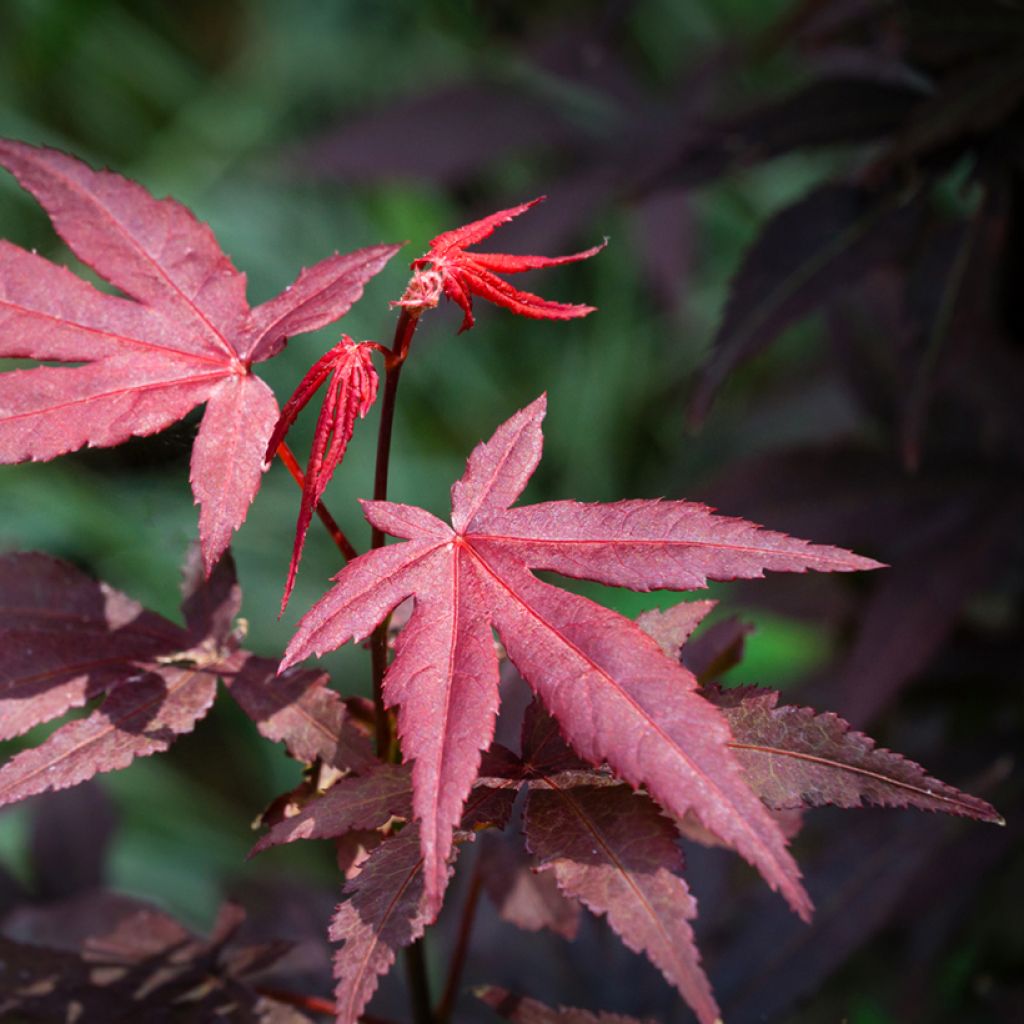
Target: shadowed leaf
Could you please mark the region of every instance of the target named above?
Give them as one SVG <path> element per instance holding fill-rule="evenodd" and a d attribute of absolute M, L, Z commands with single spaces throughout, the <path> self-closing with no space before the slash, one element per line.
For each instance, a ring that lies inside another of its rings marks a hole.
<path fill-rule="evenodd" d="M 710 687 L 702 691 L 724 714 L 734 735 L 732 746 L 752 787 L 769 806 L 778 809 L 829 804 L 852 808 L 868 803 L 943 812 L 1003 824 L 1003 819 L 989 804 L 928 776 L 920 766 L 896 753 L 875 746 L 874 740 L 855 730 L 835 714 L 789 705 L 777 706 L 778 692 L 748 687 L 729 689 Z"/>

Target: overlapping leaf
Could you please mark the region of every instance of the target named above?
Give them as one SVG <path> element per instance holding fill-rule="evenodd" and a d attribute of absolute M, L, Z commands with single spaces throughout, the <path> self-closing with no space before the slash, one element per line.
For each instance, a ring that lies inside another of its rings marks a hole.
<path fill-rule="evenodd" d="M 300 761 L 318 757 L 342 770 L 365 770 L 374 760 L 366 739 L 352 725 L 338 696 L 326 688 L 325 675 L 300 671 L 277 679 L 275 664 L 238 649 L 229 634 L 240 596 L 229 559 L 224 559 L 206 581 L 200 572 L 184 600 L 187 628 L 177 626 L 66 563 L 42 554 L 12 554 L 0 557 L 0 726 L 6 739 L 102 696 L 104 702 L 87 717 L 64 724 L 38 746 L 19 753 L 0 769 L 0 806 L 42 792 L 70 787 L 98 773 L 123 768 L 135 758 L 166 750 L 178 735 L 191 731 L 213 703 L 218 677 L 223 679 L 266 737 L 283 742 Z"/>
<path fill-rule="evenodd" d="M 628 947 L 647 956 L 684 997 L 703 1024 L 712 1024 L 721 1016 L 701 964 L 690 922 L 696 915 L 696 903 L 680 873 L 683 865 L 676 828 L 650 799 L 624 785 L 611 785 L 597 776 L 574 778 L 571 772 L 544 773 L 539 766 L 564 764 L 566 752 L 553 722 L 534 705 L 524 721 L 523 756 L 534 772 L 523 820 L 527 845 L 544 871 L 552 874 L 562 892 L 581 901 L 594 913 L 607 916 L 610 925 Z"/>
<path fill-rule="evenodd" d="M 266 446 L 279 411 L 272 393 L 250 367 L 278 353 L 289 336 L 321 327 L 341 317 L 360 296 L 365 282 L 382 268 L 398 247 L 381 245 L 331 257 L 304 271 L 282 294 L 251 310 L 245 298 L 245 278 L 223 253 L 209 228 L 172 199 L 156 200 L 139 185 L 108 171 L 98 172 L 64 153 L 11 141 L 0 141 L 0 163 L 38 200 L 73 253 L 129 298 L 103 293 L 70 272 L 5 241 L 0 241 L 0 356 L 84 364 L 71 367 L 45 366 L 0 375 L 0 462 L 50 459 L 85 445 L 108 446 L 165 429 L 202 402 L 208 404 L 192 454 L 191 483 L 200 511 L 200 531 L 205 567 L 210 571 L 243 521 L 259 486 Z"/>
<path fill-rule="evenodd" d="M 560 1007 L 556 1009 L 530 998 L 516 995 L 503 988 L 487 985 L 476 990 L 477 997 L 501 1016 L 516 1024 L 652 1024 L 651 1020 L 604 1012 L 592 1012 L 577 1008 Z"/>
<path fill-rule="evenodd" d="M 937 811 L 1003 824 L 1003 819 L 991 805 L 927 775 L 922 767 L 898 754 L 876 746 L 871 738 L 854 730 L 838 716 L 830 712 L 818 713 L 809 708 L 777 704 L 779 692 L 751 687 L 728 689 L 710 687 L 702 691 L 725 715 L 733 734 L 732 748 L 745 771 L 751 786 L 768 806 L 780 809 L 831 804 L 847 808 L 871 804 Z"/>
<path fill-rule="evenodd" d="M 755 865 L 801 914 L 810 911 L 796 868 L 777 827 L 748 786 L 727 747 L 730 736 L 723 717 L 695 692 L 696 682 L 633 623 L 604 608 L 538 580 L 530 570 L 546 569 L 636 589 L 701 587 L 709 580 L 760 576 L 765 571 L 850 571 L 878 564 L 847 552 L 788 538 L 687 502 L 637 501 L 595 506 L 561 501 L 510 510 L 540 461 L 543 397 L 514 416 L 472 454 L 464 477 L 452 487 L 452 527 L 418 508 L 383 502 L 363 503 L 372 525 L 408 542 L 370 552 L 349 564 L 336 578 L 337 586 L 303 619 L 286 655 L 284 666 L 365 637 L 402 599 L 415 596 L 415 611 L 399 638 L 383 687 L 386 703 L 398 706 L 403 755 L 413 762 L 414 812 L 421 825 L 427 899 L 436 913 L 444 890 L 452 833 L 493 732 L 498 700 L 497 665 L 490 627 L 496 628 L 512 661 L 545 703 L 580 756 L 593 765 L 607 761 L 621 778 L 647 789 L 662 806 L 680 817 L 692 808 L 706 824 Z"/>

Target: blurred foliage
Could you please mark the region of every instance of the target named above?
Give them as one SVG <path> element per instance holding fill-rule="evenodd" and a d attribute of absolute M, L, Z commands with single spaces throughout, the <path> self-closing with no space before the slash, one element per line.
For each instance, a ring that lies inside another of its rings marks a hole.
<path fill-rule="evenodd" d="M 390 495 L 440 511 L 472 445 L 544 389 L 551 394 L 546 456 L 526 498 L 717 497 L 726 510 L 796 534 L 816 501 L 813 478 L 755 475 L 744 460 L 852 440 L 891 475 L 850 475 L 852 491 L 904 494 L 898 432 L 884 416 L 865 415 L 858 395 L 831 373 L 823 310 L 788 323 L 776 342 L 730 377 L 698 435 L 687 432 L 687 397 L 723 320 L 730 279 L 766 223 L 820 184 L 866 166 L 853 140 L 818 146 L 743 135 L 743 113 L 800 89 L 832 61 L 832 74 L 857 72 L 857 50 L 840 30 L 900 65 L 898 3 L 772 0 L 629 0 L 350 2 L 10 0 L 0 9 L 0 134 L 60 147 L 141 181 L 157 195 L 172 194 L 208 222 L 248 279 L 254 304 L 283 287 L 299 269 L 337 250 L 409 238 L 410 243 L 344 321 L 346 333 L 387 343 L 407 264 L 434 234 L 474 215 L 545 193 L 551 199 L 508 230 L 511 250 L 563 252 L 612 238 L 602 257 L 545 278 L 544 295 L 601 307 L 582 323 L 533 323 L 480 307 L 476 331 L 456 338 L 457 310 L 443 308 L 425 322 L 402 380 Z M 225 887 L 257 884 L 286 871 L 314 888 L 333 884 L 329 853 L 292 847 L 243 866 L 247 824 L 276 793 L 296 783 L 298 769 L 219 703 L 214 715 L 170 753 L 103 781 L 123 817 L 110 866 L 112 883 L 161 902 L 205 930 Z M 0 548 L 41 549 L 68 559 L 168 617 L 177 618 L 179 564 L 196 527 L 186 459 L 194 421 L 161 436 L 0 472 Z M 993 891 L 1019 891 L 1019 867 L 979 898 L 994 916 L 962 912 L 933 950 L 917 932 L 916 960 L 897 956 L 902 931 L 881 926 L 877 949 L 845 965 L 794 1020 L 981 1020 L 990 1005 L 1018 1005 L 1000 983 L 1021 953 L 1019 939 L 1004 942 Z M 722 617 L 739 609 L 759 625 L 733 678 L 785 687 L 841 663 L 857 627 L 852 609 L 872 584 L 845 580 L 832 589 L 801 580 L 714 589 Z M 963 586 L 974 601 L 956 636 L 968 640 L 909 714 L 898 708 L 875 732 L 926 763 L 955 718 L 969 751 L 943 774 L 957 783 L 1007 749 L 1012 723 L 990 737 L 993 749 L 973 755 L 988 721 L 979 710 L 951 713 L 942 702 L 953 689 L 997 687 L 1018 648 L 987 643 L 1019 614 L 1019 600 L 974 581 Z M 269 473 L 235 548 L 253 650 L 274 655 L 339 566 L 336 552 L 314 525 L 288 618 L 275 619 L 297 511 L 297 492 L 277 465 Z M 325 500 L 358 547 L 369 539 L 354 498 L 371 490 L 376 414 L 361 425 Z M 38 208 L 5 175 L 0 181 L 2 236 L 70 263 Z M 282 398 L 338 333 L 334 328 L 296 339 L 265 375 Z M 961 154 L 941 173 L 934 200 L 951 217 L 971 215 L 970 160 Z M 0 856 L 26 878 L 28 826 L 20 809 L 0 817 Z M 347 650 L 326 661 L 340 691 L 365 694 L 369 675 L 363 651 Z M 580 588 L 627 614 L 673 599 Z M 1019 3 L 981 4 L 1013 44 L 1021 15 Z M 930 846 L 971 865 L 971 845 L 955 830 Z M 762 506 L 745 496 L 762 479 L 782 481 Z M 932 414 L 943 434 L 959 428 L 958 415 L 940 404 Z M 978 831 L 980 869 L 1004 856 Z M 744 926 L 745 903 L 723 903 L 733 933 Z M 941 964 L 942 998 L 923 983 L 928 965 Z M 944 59 L 933 50 L 921 68 L 941 79 Z M 293 448 L 307 447 L 312 416 L 299 423 Z M 728 992 L 730 953 L 719 947 L 721 971 Z M 955 27 L 961 40 L 973 41 L 970 18 Z M 698 895 L 720 893 L 712 871 Z M 907 1017 L 912 993 L 927 994 Z"/>

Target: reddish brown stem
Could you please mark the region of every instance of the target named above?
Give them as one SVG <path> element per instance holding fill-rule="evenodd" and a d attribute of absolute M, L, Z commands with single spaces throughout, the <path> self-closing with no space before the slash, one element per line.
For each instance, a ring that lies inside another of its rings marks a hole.
<path fill-rule="evenodd" d="M 333 1001 L 320 997 L 301 994 L 266 986 L 257 986 L 255 990 L 259 994 L 278 1002 L 298 1008 L 310 1013 L 333 1016 L 337 1012 Z M 361 1024 L 393 1024 L 391 1020 L 363 1013 L 360 1017 Z"/>
<path fill-rule="evenodd" d="M 373 500 L 383 501 L 387 499 L 389 465 L 397 391 L 401 370 L 407 356 L 412 338 L 418 326 L 420 311 L 401 310 L 390 351 L 385 353 L 385 378 L 378 437 Z M 372 636 L 371 649 L 376 730 L 376 748 L 378 756 L 387 761 L 396 762 L 400 759 L 400 751 L 393 735 L 391 719 L 384 704 L 383 682 L 388 663 L 388 647 L 389 615 L 378 626 Z M 404 951 L 414 1024 L 434 1024 L 422 939 Z M 370 547 L 376 550 L 384 545 L 384 533 L 373 526 Z"/>
<path fill-rule="evenodd" d="M 419 322 L 419 315 L 403 309 L 399 317 L 392 346 L 385 359 L 385 379 L 378 438 L 373 500 L 387 500 L 389 463 L 398 383 L 402 366 L 407 356 L 411 341 Z M 391 722 L 384 704 L 382 689 L 384 676 L 388 662 L 387 638 L 390 621 L 390 615 L 374 631 L 371 644 L 376 732 L 376 747 L 379 758 L 396 761 L 397 752 L 392 742 Z M 384 546 L 384 534 L 376 527 L 372 527 L 371 548 L 375 549 Z"/>
<path fill-rule="evenodd" d="M 452 956 L 444 990 L 434 1012 L 435 1024 L 446 1024 L 451 1018 L 458 995 L 459 987 L 469 948 L 470 940 L 482 887 L 481 857 L 477 856 L 467 895 L 463 907 L 456 944 Z"/>
<path fill-rule="evenodd" d="M 357 557 L 358 553 L 349 541 L 341 528 L 322 502 L 318 502 L 316 506 L 316 513 L 326 528 L 339 551 L 347 562 Z M 304 488 L 305 477 L 293 452 L 286 443 L 282 441 L 277 450 L 277 455 L 282 461 L 301 490 Z"/>

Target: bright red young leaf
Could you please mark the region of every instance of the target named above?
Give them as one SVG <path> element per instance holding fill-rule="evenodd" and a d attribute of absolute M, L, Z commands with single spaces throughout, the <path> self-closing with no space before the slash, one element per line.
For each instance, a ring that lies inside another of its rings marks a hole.
<path fill-rule="evenodd" d="M 316 426 L 305 476 L 293 550 L 281 606 L 283 614 L 293 587 L 307 532 L 315 509 L 335 470 L 342 460 L 354 430 L 356 418 L 364 418 L 375 400 L 378 388 L 378 378 L 371 360 L 371 345 L 356 345 L 348 335 L 343 335 L 341 341 L 311 367 L 282 411 L 267 446 L 265 460 L 270 462 L 300 412 L 327 378 L 331 378 Z"/>
<path fill-rule="evenodd" d="M 581 317 L 593 312 L 595 307 L 555 302 L 516 288 L 498 276 L 561 265 L 589 258 L 603 249 L 607 242 L 578 253 L 559 257 L 465 252 L 466 247 L 486 239 L 497 228 L 518 216 L 546 198 L 539 198 L 499 212 L 433 238 L 428 252 L 410 264 L 415 273 L 404 297 L 396 304 L 415 309 L 436 306 L 442 292 L 463 310 L 464 317 L 459 334 L 473 326 L 472 297 L 478 296 L 520 315 L 537 319 L 567 319 Z"/>
<path fill-rule="evenodd" d="M 749 687 L 726 689 L 711 687 L 701 691 L 727 718 L 734 737 L 731 745 L 753 789 L 768 806 L 779 809 L 830 804 L 853 808 L 867 803 L 896 807 L 913 807 L 1004 824 L 1002 817 L 990 804 L 929 776 L 919 765 L 890 750 L 876 747 L 874 741 L 831 712 L 817 713 L 810 708 L 777 704 L 779 692 Z"/>
<path fill-rule="evenodd" d="M 319 328 L 341 317 L 361 295 L 365 284 L 397 252 L 397 246 L 379 245 L 327 259 L 306 270 L 282 294 L 251 310 L 245 298 L 245 278 L 222 251 L 209 228 L 173 199 L 157 200 L 139 185 L 109 171 L 95 171 L 63 152 L 0 140 L 0 163 L 38 200 L 73 253 L 129 298 L 103 293 L 65 269 L 0 239 L 0 357 L 79 363 L 73 367 L 42 366 L 0 375 L 0 462 L 44 461 L 86 445 L 104 447 L 165 429 L 199 404 L 208 403 L 192 453 L 191 483 L 200 511 L 199 529 L 205 568 L 209 573 L 243 521 L 259 486 L 267 442 L 277 417 L 277 404 L 268 386 L 252 373 L 252 365 L 278 354 L 289 336 Z"/>
<path fill-rule="evenodd" d="M 530 570 L 548 570 L 639 590 L 700 588 L 709 580 L 758 577 L 765 571 L 849 571 L 878 565 L 843 550 L 815 545 L 714 514 L 704 506 L 680 501 L 637 501 L 589 505 L 563 501 L 511 509 L 540 460 L 543 396 L 501 426 L 490 441 L 475 448 L 463 478 L 452 487 L 452 527 L 419 508 L 386 502 L 363 502 L 371 524 L 408 542 L 371 551 L 350 563 L 336 578 L 337 586 L 303 618 L 282 665 L 364 638 L 406 597 L 415 596 L 415 610 L 396 642 L 396 656 L 384 680 L 387 705 L 397 706 L 403 755 L 414 762 L 414 812 L 421 825 L 427 902 L 433 914 L 441 907 L 453 832 L 493 731 L 498 702 L 498 665 L 491 630 L 496 628 L 512 662 L 538 694 L 578 754 L 593 765 L 605 763 L 635 787 L 643 786 L 665 809 L 680 817 L 692 808 L 704 823 L 757 867 L 802 915 L 810 912 L 799 874 L 774 821 L 747 785 L 727 745 L 731 737 L 723 716 L 697 694 L 694 676 L 668 658 L 638 626 L 607 609 L 538 580 Z"/>
<path fill-rule="evenodd" d="M 105 694 L 104 702 L 90 715 L 60 727 L 38 746 L 19 753 L 0 768 L 0 806 L 42 792 L 70 787 L 98 773 L 123 768 L 135 758 L 166 750 L 178 735 L 189 732 L 210 709 L 220 677 L 264 735 L 283 744 L 301 761 L 318 757 L 339 769 L 365 771 L 376 762 L 366 738 L 352 725 L 338 695 L 327 688 L 325 675 L 301 671 L 277 677 L 275 664 L 239 649 L 230 631 L 240 598 L 230 559 L 221 560 L 209 580 L 193 574 L 183 605 L 188 628 L 177 626 L 66 563 L 39 553 L 0 556 L 0 738 L 10 738 Z"/>

